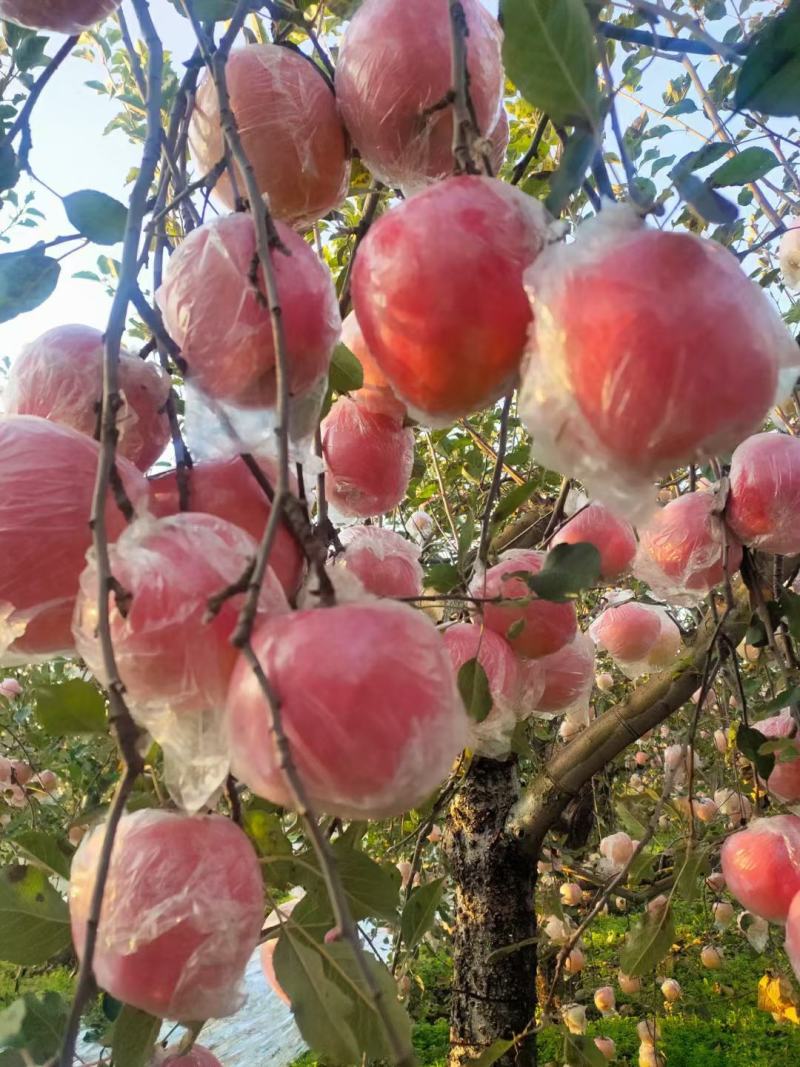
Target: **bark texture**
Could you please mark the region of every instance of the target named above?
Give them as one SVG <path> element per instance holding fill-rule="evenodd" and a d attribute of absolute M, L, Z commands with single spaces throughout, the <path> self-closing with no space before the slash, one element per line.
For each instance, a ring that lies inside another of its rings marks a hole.
<path fill-rule="evenodd" d="M 447 821 L 444 844 L 456 890 L 454 941 L 454 973 L 451 1014 L 451 1067 L 459 1067 L 499 1039 L 518 1035 L 532 1019 L 536 1003 L 536 950 L 533 944 L 492 959 L 499 950 L 535 937 L 536 928 L 534 901 L 536 863 L 517 836 L 507 832 L 505 826 L 510 810 L 519 798 L 519 783 L 515 759 L 503 762 L 476 758 L 451 806 Z M 507 1067 L 533 1067 L 536 1061 L 535 1038 L 530 1038 L 507 1053 L 498 1063 Z"/>

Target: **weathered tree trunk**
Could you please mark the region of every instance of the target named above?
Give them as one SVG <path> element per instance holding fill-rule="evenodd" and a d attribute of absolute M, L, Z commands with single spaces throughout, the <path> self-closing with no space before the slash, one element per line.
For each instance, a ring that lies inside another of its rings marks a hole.
<path fill-rule="evenodd" d="M 531 1021 L 536 1005 L 536 946 L 531 943 L 510 953 L 494 956 L 499 950 L 533 938 L 537 929 L 534 902 L 536 860 L 523 851 L 518 838 L 507 833 L 504 826 L 510 809 L 520 797 L 516 759 L 500 762 L 476 757 L 450 808 L 444 842 L 456 890 L 456 907 L 454 937 L 454 973 L 451 1015 L 451 1067 L 459 1067 L 499 1039 L 518 1035 Z M 508 1052 L 498 1063 L 511 1067 L 533 1067 L 536 1062 L 535 1038 L 531 1037 Z"/>

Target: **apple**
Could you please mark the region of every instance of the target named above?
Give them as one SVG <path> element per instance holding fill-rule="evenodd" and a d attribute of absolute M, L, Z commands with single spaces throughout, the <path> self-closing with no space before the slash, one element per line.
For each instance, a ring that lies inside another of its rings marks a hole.
<path fill-rule="evenodd" d="M 345 550 L 328 563 L 334 572 L 343 570 L 356 576 L 365 590 L 376 596 L 409 599 L 422 596 L 423 580 L 423 571 L 419 562 L 420 550 L 413 542 L 385 527 L 355 525 L 340 531 L 339 539 Z"/>
<path fill-rule="evenodd" d="M 607 582 L 613 581 L 630 568 L 636 553 L 637 544 L 633 529 L 628 522 L 614 515 L 608 508 L 597 502 L 592 502 L 579 511 L 562 526 L 550 541 L 551 548 L 559 544 L 591 543 L 599 550 L 601 563 L 601 577 Z"/>
<path fill-rule="evenodd" d="M 800 503 L 800 440 L 792 436 L 776 433 L 760 433 L 749 437 L 738 446 L 731 457 L 730 488 L 726 511 L 727 519 L 732 530 L 744 543 L 761 551 L 783 555 L 800 553 L 800 533 L 796 519 Z"/>
<path fill-rule="evenodd" d="M 776 922 L 785 922 L 793 898 L 800 890 L 800 818 L 794 815 L 777 815 L 755 820 L 746 828 L 728 837 L 723 844 L 721 852 L 721 867 L 729 891 L 744 908 L 765 919 Z"/>
<path fill-rule="evenodd" d="M 119 6 L 121 0 L 0 0 L 0 18 L 32 29 L 72 35 L 90 28 L 113 13 Z"/>

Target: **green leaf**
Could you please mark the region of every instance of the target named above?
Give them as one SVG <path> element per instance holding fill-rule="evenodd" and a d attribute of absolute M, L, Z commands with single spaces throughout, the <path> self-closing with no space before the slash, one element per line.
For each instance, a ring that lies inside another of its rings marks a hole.
<path fill-rule="evenodd" d="M 537 491 L 541 484 L 541 480 L 537 478 L 516 486 L 507 493 L 497 505 L 492 516 L 492 521 L 496 523 L 502 522 L 510 516 Z"/>
<path fill-rule="evenodd" d="M 491 712 L 493 705 L 487 674 L 485 670 L 476 657 L 463 663 L 458 672 L 457 679 L 458 688 L 468 714 L 477 723 L 483 722 Z"/>
<path fill-rule="evenodd" d="M 4 253 L 0 255 L 0 323 L 8 321 L 25 312 L 31 311 L 47 300 L 55 289 L 61 268 L 57 261 L 45 255 L 41 245 L 24 252 Z"/>
<path fill-rule="evenodd" d="M 572 1034 L 568 1032 L 565 1035 L 565 1067 L 606 1067 L 607 1060 L 594 1043 L 593 1039 L 587 1035 L 579 1034 Z"/>
<path fill-rule="evenodd" d="M 736 738 L 737 749 L 748 759 L 753 763 L 759 776 L 766 781 L 774 769 L 775 763 L 775 754 L 760 751 L 762 745 L 768 742 L 768 738 L 758 730 L 741 723 L 738 728 Z"/>
<path fill-rule="evenodd" d="M 13 865 L 0 869 L 0 958 L 12 963 L 28 966 L 42 963 L 68 946 L 71 939 L 67 905 L 50 884 L 42 871 L 32 866 Z"/>
<path fill-rule="evenodd" d="M 27 1062 L 43 1063 L 56 1054 L 60 1045 L 69 1010 L 67 1002 L 57 993 L 48 990 L 41 997 L 30 993 L 16 1001 L 0 1014 L 0 1045 L 24 1050 L 31 1059 Z"/>
<path fill-rule="evenodd" d="M 641 976 L 653 970 L 667 954 L 675 938 L 675 930 L 670 908 L 666 907 L 655 915 L 648 912 L 632 927 L 628 934 L 620 956 L 620 970 L 631 976 Z"/>
<path fill-rule="evenodd" d="M 363 385 L 363 368 L 357 358 L 346 345 L 340 342 L 335 348 L 330 367 L 330 374 L 329 381 L 330 387 L 338 393 L 345 394 L 360 389 Z"/>
<path fill-rule="evenodd" d="M 756 180 L 762 177 L 779 164 L 779 160 L 771 150 L 761 147 L 754 146 L 745 148 L 720 166 L 709 178 L 709 183 L 715 187 L 742 185 Z"/>
<path fill-rule="evenodd" d="M 123 240 L 128 214 L 127 209 L 123 204 L 102 192 L 94 190 L 82 190 L 63 197 L 63 203 L 68 219 L 80 234 L 98 245 L 114 245 Z"/>
<path fill-rule="evenodd" d="M 792 637 L 796 640 L 800 640 L 800 595 L 788 589 L 783 589 L 780 594 L 779 603 L 780 611 L 788 626 Z"/>
<path fill-rule="evenodd" d="M 514 1041 L 506 1039 L 497 1039 L 476 1058 L 469 1060 L 470 1067 L 490 1067 L 514 1046 Z"/>
<path fill-rule="evenodd" d="M 413 889 L 403 909 L 401 920 L 401 934 L 407 949 L 411 950 L 419 943 L 432 925 L 443 894 L 445 879 L 439 878 Z"/>
<path fill-rule="evenodd" d="M 42 866 L 48 871 L 69 880 L 71 859 L 74 849 L 63 839 L 39 830 L 27 830 L 14 837 L 14 843 L 29 857 L 38 865 Z"/>
<path fill-rule="evenodd" d="M 699 106 L 691 99 L 686 97 L 672 105 L 665 111 L 665 115 L 671 117 L 696 112 Z"/>
<path fill-rule="evenodd" d="M 707 846 L 695 843 L 685 849 L 681 848 L 676 849 L 675 866 L 676 873 L 675 888 L 677 894 L 688 901 L 694 900 L 698 895 L 701 875 L 707 875 L 710 871 L 709 850 Z"/>
<path fill-rule="evenodd" d="M 143 1067 L 150 1062 L 154 1045 L 157 1039 L 161 1024 L 161 1020 L 126 1004 L 113 1026 L 112 1047 L 114 1067 Z"/>
<path fill-rule="evenodd" d="M 791 0 L 785 11 L 767 21 L 750 46 L 745 60 L 739 71 L 734 94 L 735 108 L 753 110 L 774 116 L 794 117 L 800 113 L 800 0 Z"/>
<path fill-rule="evenodd" d="M 504 30 L 503 57 L 508 76 L 529 102 L 549 115 L 557 125 L 577 125 L 587 128 L 598 128 L 600 112 L 600 98 L 596 75 L 598 56 L 590 19 L 583 0 L 500 0 L 500 15 Z"/>
<path fill-rule="evenodd" d="M 680 159 L 673 169 L 673 177 L 679 174 L 692 172 L 713 164 L 726 157 L 731 150 L 730 146 L 727 142 L 713 141 L 705 145 L 700 149 L 689 153 Z"/>
<path fill-rule="evenodd" d="M 673 174 L 675 186 L 680 196 L 704 219 L 709 222 L 726 225 L 735 221 L 738 217 L 738 209 L 736 205 L 726 199 L 709 187 L 707 183 L 694 174 L 677 174 Z"/>
<path fill-rule="evenodd" d="M 8 144 L 0 145 L 0 192 L 13 188 L 16 184 L 20 173 L 16 155 L 12 146 Z"/>
<path fill-rule="evenodd" d="M 96 687 L 79 679 L 71 679 L 57 684 L 37 686 L 34 691 L 36 703 L 35 710 L 37 718 L 45 732 L 54 736 L 62 736 L 66 734 L 88 734 L 106 732 L 107 720 L 104 697 Z"/>
<path fill-rule="evenodd" d="M 528 584 L 540 598 L 559 602 L 572 598 L 582 591 L 596 585 L 600 575 L 600 553 L 595 545 L 585 542 L 572 544 L 559 544 L 548 552 L 544 565 L 539 573 L 529 577 Z"/>
<path fill-rule="evenodd" d="M 396 921 L 401 877 L 394 865 L 381 865 L 361 851 L 353 848 L 347 842 L 337 841 L 332 848 L 341 880 L 354 918 L 359 919 L 369 917 Z"/>
<path fill-rule="evenodd" d="M 567 140 L 558 169 L 551 180 L 549 193 L 546 203 L 548 210 L 556 217 L 561 214 L 570 196 L 582 183 L 597 148 L 595 133 L 578 128 Z"/>
<path fill-rule="evenodd" d="M 785 690 L 766 703 L 757 705 L 759 714 L 769 715 L 788 707 L 793 704 L 800 702 L 800 687 L 795 687 L 789 690 Z"/>
<path fill-rule="evenodd" d="M 193 9 L 199 21 L 204 22 L 209 21 L 214 22 L 227 20 L 231 18 L 237 6 L 236 0 L 194 0 Z M 176 0 L 170 0 L 173 7 L 186 18 L 186 10 L 183 5 Z"/>
<path fill-rule="evenodd" d="M 430 567 L 425 577 L 425 586 L 439 593 L 447 593 L 451 591 L 459 584 L 461 577 L 458 569 L 453 563 L 438 563 Z"/>
<path fill-rule="evenodd" d="M 514 621 L 508 628 L 506 632 L 506 640 L 511 641 L 516 640 L 522 633 L 525 627 L 525 620 L 521 618 Z"/>
<path fill-rule="evenodd" d="M 48 38 L 34 35 L 26 37 L 15 51 L 14 58 L 19 70 L 26 71 L 36 66 L 43 66 L 46 62 L 44 50 L 48 42 Z"/>

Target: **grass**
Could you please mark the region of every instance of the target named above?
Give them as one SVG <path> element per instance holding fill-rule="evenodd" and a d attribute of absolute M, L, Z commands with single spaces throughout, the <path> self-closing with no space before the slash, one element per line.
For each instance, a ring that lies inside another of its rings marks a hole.
<path fill-rule="evenodd" d="M 72 996 L 74 985 L 74 974 L 69 968 L 61 966 L 54 967 L 46 970 L 40 968 L 27 970 L 5 962 L 0 962 L 0 1011 L 17 999 L 27 993 L 41 994 L 50 991 L 58 993 L 68 999 Z"/>

